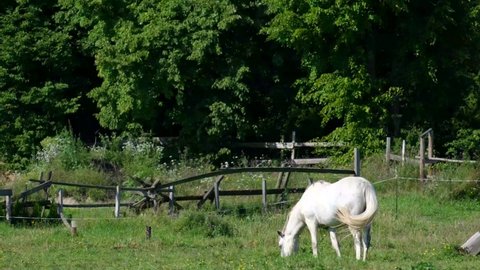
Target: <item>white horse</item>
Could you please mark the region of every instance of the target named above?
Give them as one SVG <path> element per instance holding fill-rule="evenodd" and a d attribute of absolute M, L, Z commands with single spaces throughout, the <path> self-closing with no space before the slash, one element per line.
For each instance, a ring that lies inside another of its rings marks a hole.
<path fill-rule="evenodd" d="M 335 230 L 336 228 L 345 224 L 353 235 L 356 255 L 356 259 L 360 261 L 362 248 L 363 248 L 363 260 L 366 259 L 370 236 L 370 229 L 371 223 L 377 211 L 378 204 L 374 187 L 369 181 L 361 177 L 346 177 L 334 183 L 319 181 L 308 187 L 298 202 L 289 213 L 283 231 L 278 231 L 280 238 L 279 243 L 282 257 L 289 256 L 298 249 L 298 234 L 306 224 L 310 232 L 312 244 L 312 251 L 314 256 L 318 256 L 317 247 L 317 227 L 321 225 L 328 227 L 333 248 L 335 249 L 337 256 L 341 256 Z"/>

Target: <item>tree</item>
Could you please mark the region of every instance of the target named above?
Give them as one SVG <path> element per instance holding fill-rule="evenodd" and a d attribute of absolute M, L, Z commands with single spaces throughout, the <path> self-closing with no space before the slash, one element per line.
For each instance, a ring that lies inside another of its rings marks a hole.
<path fill-rule="evenodd" d="M 301 56 L 303 68 L 308 72 L 307 76 L 298 79 L 296 84 L 299 90 L 298 100 L 309 106 L 317 106 L 325 126 L 333 123 L 337 128 L 330 134 L 330 138 L 340 139 L 373 148 L 378 148 L 382 136 L 393 133 L 393 118 L 401 116 L 403 127 L 414 126 L 440 128 L 451 122 L 466 97 L 478 86 L 473 79 L 478 61 L 475 51 L 478 46 L 478 3 L 470 1 L 355 1 L 338 1 L 270 0 L 269 11 L 275 16 L 265 30 L 271 39 L 293 49 Z"/>
<path fill-rule="evenodd" d="M 285 65 L 296 61 L 289 49 L 281 49 L 275 43 L 265 41 L 265 37 L 258 32 L 268 19 L 265 14 L 265 6 L 259 1 L 179 1 L 175 0 L 113 1 L 100 2 L 63 0 L 61 4 L 63 11 L 62 15 L 74 28 L 79 27 L 85 30 L 88 34 L 84 41 L 85 49 L 95 56 L 95 61 L 102 84 L 88 95 L 96 101 L 99 110 L 98 119 L 104 127 L 114 130 L 146 130 L 162 136 L 180 135 L 184 143 L 199 150 L 203 147 L 208 148 L 231 140 L 264 136 L 268 132 L 281 130 L 284 126 L 280 121 L 289 113 L 288 103 L 296 94 L 289 89 L 297 70 Z"/>
<path fill-rule="evenodd" d="M 79 106 L 78 102 L 85 90 L 84 85 L 88 84 L 79 73 L 79 62 L 71 38 L 53 18 L 56 11 L 55 1 L 32 1 L 11 2 L 1 10 L 0 23 L 0 147 L 2 159 L 13 161 L 19 161 L 23 158 L 30 158 L 39 144 L 40 140 L 49 135 L 55 134 L 58 130 L 68 126 L 68 118 L 77 111 Z"/>

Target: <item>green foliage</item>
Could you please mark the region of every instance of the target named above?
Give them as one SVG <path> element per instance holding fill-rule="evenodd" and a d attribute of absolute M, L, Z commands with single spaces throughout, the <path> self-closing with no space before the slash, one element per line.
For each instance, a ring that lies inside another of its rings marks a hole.
<path fill-rule="evenodd" d="M 200 211 L 191 211 L 187 212 L 182 213 L 177 225 L 177 229 L 181 231 L 191 231 L 197 234 L 202 234 L 207 237 L 215 237 L 222 236 L 231 237 L 235 235 L 235 229 L 233 225 L 224 218 L 216 214 L 208 213 Z"/>
<path fill-rule="evenodd" d="M 12 224 L 16 226 L 33 226 L 40 227 L 46 225 L 56 225 L 60 223 L 59 216 L 56 208 L 53 204 L 47 207 L 42 206 L 38 203 L 36 203 L 31 207 L 25 207 L 23 203 L 18 201 L 13 204 L 12 211 L 12 217 L 22 217 L 20 218 L 12 220 Z"/>
<path fill-rule="evenodd" d="M 181 143 L 196 151 L 214 151 L 228 140 L 243 139 L 247 137 L 275 136 L 292 122 L 283 124 L 295 93 L 290 90 L 293 75 L 291 63 L 296 60 L 289 51 L 266 41 L 258 31 L 268 20 L 262 1 L 192 1 L 152 0 L 97 3 L 65 0 L 60 2 L 61 11 L 57 15 L 58 20 L 64 21 L 71 27 L 87 34 L 82 40 L 83 48 L 95 56 L 98 73 L 103 83 L 89 93 L 99 109 L 98 118 L 102 126 L 122 131 L 134 129 L 152 130 L 156 133 L 171 135 L 169 130 L 177 130 L 181 138 Z"/>
<path fill-rule="evenodd" d="M 71 45 L 71 37 L 66 33 L 62 31 L 62 25 L 57 24 L 51 15 L 56 11 L 55 5 L 56 1 L 21 1 L 1 12 L 0 17 L 0 119 L 2 123 L 0 127 L 0 158 L 7 161 L 24 162 L 37 150 L 39 142 L 46 137 L 52 135 L 68 125 L 67 118 L 78 112 L 80 98 L 89 79 L 82 80 L 82 74 L 76 74 L 78 59 Z"/>
<path fill-rule="evenodd" d="M 132 1 L 25 0 L 4 2 L 0 10 L 0 159 L 22 168 L 39 148 L 41 141 L 67 128 L 91 143 L 99 133 L 138 134 L 147 132 L 155 136 L 178 136 L 179 149 L 189 148 L 192 153 L 205 153 L 214 155 L 234 141 L 274 141 L 295 129 L 307 140 L 314 138 L 341 141 L 355 147 L 362 146 L 364 154 L 377 152 L 385 135 L 399 135 L 406 129 L 423 129 L 433 127 L 438 145 L 447 146 L 450 155 L 478 156 L 471 144 L 476 142 L 475 135 L 468 135 L 480 122 L 480 76 L 478 70 L 480 43 L 480 5 L 475 1 L 357 1 L 353 4 L 345 1 L 265 0 L 236 1 L 150 0 Z M 68 166 L 85 166 L 74 162 L 72 157 Z M 133 164 L 128 173 L 139 170 Z"/>
<path fill-rule="evenodd" d="M 436 269 L 432 263 L 428 262 L 421 262 L 417 264 L 412 266 L 411 269 L 414 270 L 434 270 Z"/>
<path fill-rule="evenodd" d="M 480 33 L 476 25 L 478 18 L 478 4 L 467 1 L 445 1 L 438 4 L 406 1 L 384 2 L 358 1 L 354 4 L 346 2 L 321 2 L 272 0 L 267 2 L 269 11 L 274 17 L 264 31 L 270 39 L 292 48 L 300 55 L 306 75 L 297 79 L 296 86 L 299 90 L 296 98 L 306 106 L 317 106 L 324 126 L 336 125 L 331 136 L 357 141 L 362 137 L 367 149 L 374 150 L 384 133 L 396 133 L 398 128 L 395 118 L 401 117 L 401 123 L 406 126 L 424 126 L 425 123 L 446 133 L 443 126 L 463 111 L 458 109 L 472 93 L 478 91 L 478 82 L 474 79 L 479 70 L 471 59 L 478 59 L 472 48 L 478 48 Z M 459 69 L 451 70 L 452 63 L 459 63 Z M 468 40 L 468 43 L 452 43 L 453 40 Z M 469 123 L 477 123 L 471 118 Z M 473 107 L 476 113 L 479 107 Z M 445 55 L 451 56 L 446 61 Z"/>
<path fill-rule="evenodd" d="M 480 183 L 478 182 L 468 182 L 461 185 L 457 186 L 451 191 L 450 196 L 451 198 L 459 200 L 469 199 L 470 200 L 475 200 L 480 201 Z"/>
<path fill-rule="evenodd" d="M 81 141 L 70 132 L 67 131 L 63 131 L 54 137 L 47 137 L 41 141 L 42 150 L 37 153 L 37 161 L 45 166 L 57 167 L 53 164 L 57 163 L 61 169 L 68 170 L 73 170 L 86 167 L 89 163 L 88 151 Z"/>
<path fill-rule="evenodd" d="M 447 148 L 447 154 L 457 158 L 466 159 L 476 160 L 480 158 L 480 149 L 477 147 L 480 143 L 480 130 L 476 129 L 460 129 L 457 133 L 456 139 L 446 144 Z"/>

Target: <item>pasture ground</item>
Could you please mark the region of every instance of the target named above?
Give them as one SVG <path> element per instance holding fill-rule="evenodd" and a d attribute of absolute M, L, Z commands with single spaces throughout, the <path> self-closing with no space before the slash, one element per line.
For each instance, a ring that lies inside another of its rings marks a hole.
<path fill-rule="evenodd" d="M 165 208 L 155 215 L 150 211 L 138 216 L 127 211 L 124 218 L 113 219 L 112 209 L 94 210 L 65 210 L 77 220 L 79 234 L 73 238 L 63 225 L 42 225 L 40 221 L 32 226 L 12 226 L 0 221 L 0 269 L 7 269 L 418 269 L 477 269 L 480 262 L 480 257 L 463 254 L 456 249 L 480 228 L 480 205 L 477 199 L 452 199 L 445 195 L 457 187 L 455 183 L 440 182 L 422 186 L 411 180 L 394 180 L 376 184 L 380 208 L 373 227 L 372 246 L 366 262 L 355 261 L 352 239 L 346 229 L 339 230 L 342 258 L 336 257 L 326 231 L 319 229 L 319 257 L 315 258 L 311 255 L 310 240 L 307 230 L 302 231 L 299 254 L 286 258 L 280 258 L 276 230 L 283 227 L 287 211 L 271 208 L 268 214 L 262 214 L 257 199 L 254 203 L 242 202 L 241 208 L 235 199 L 222 198 L 222 208 L 227 211 L 218 214 L 210 205 L 203 211 L 183 210 L 174 218 L 167 216 Z M 152 237 L 148 241 L 145 236 L 145 226 L 152 226 Z"/>

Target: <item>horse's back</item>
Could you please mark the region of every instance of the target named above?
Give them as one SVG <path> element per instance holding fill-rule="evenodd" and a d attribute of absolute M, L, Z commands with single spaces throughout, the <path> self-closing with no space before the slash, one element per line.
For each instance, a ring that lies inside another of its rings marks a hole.
<path fill-rule="evenodd" d="M 353 177 L 346 177 L 334 183 L 323 182 L 316 182 L 307 189 L 301 199 L 301 203 L 302 211 L 307 218 L 315 217 L 319 223 L 330 226 L 338 223 L 336 216 L 337 210 L 340 208 L 346 208 L 353 214 L 358 214 L 364 211 L 366 203 L 365 196 L 365 189 L 369 188 L 373 188 L 370 182 L 364 178 L 352 176 Z"/>
<path fill-rule="evenodd" d="M 365 192 L 368 189 L 374 192 L 373 185 L 369 181 L 362 177 L 353 176 L 349 177 L 346 177 L 331 185 L 331 189 L 332 188 L 331 192 L 336 195 L 336 207 L 345 207 L 350 210 L 352 214 L 358 214 L 364 211 L 366 203 Z"/>

